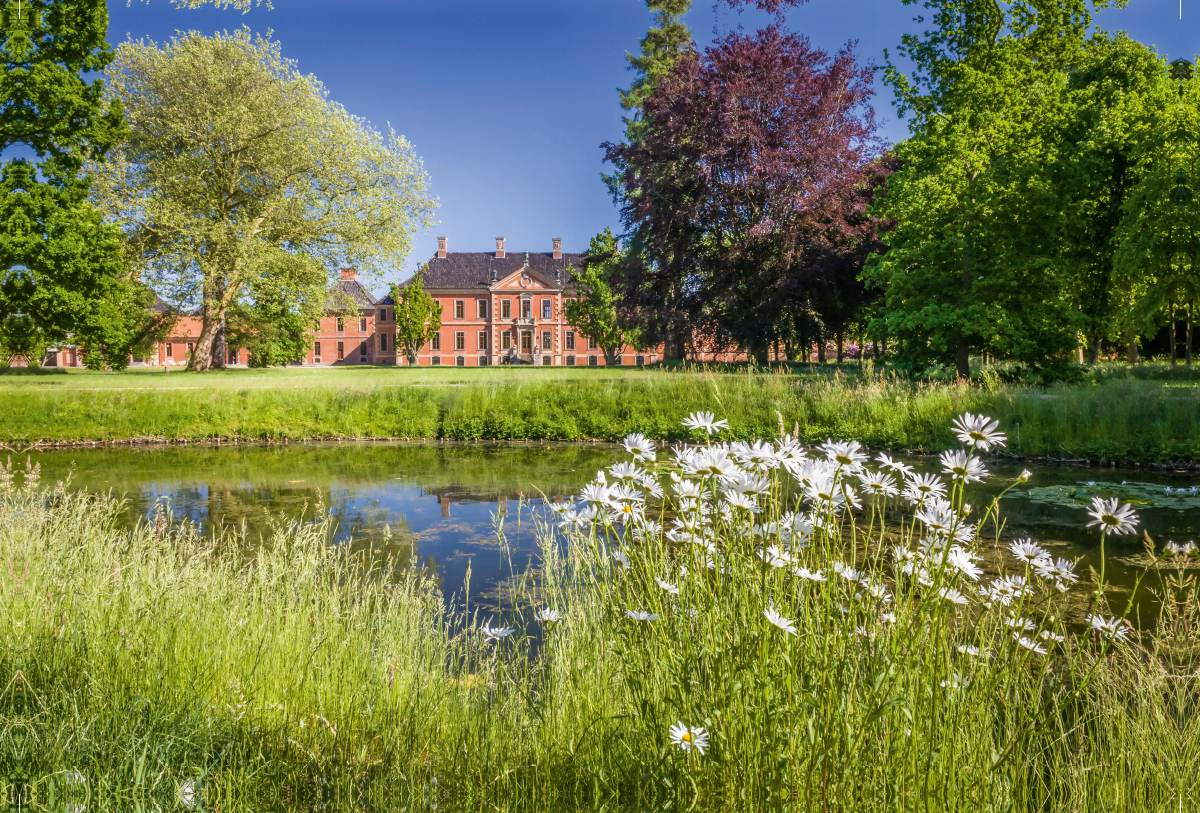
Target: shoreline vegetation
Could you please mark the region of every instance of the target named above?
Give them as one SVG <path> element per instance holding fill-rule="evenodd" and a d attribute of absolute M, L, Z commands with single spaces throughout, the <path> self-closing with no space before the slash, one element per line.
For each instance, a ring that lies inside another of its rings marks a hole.
<path fill-rule="evenodd" d="M 717 367 L 691 369 L 479 371 L 362 368 L 333 371 L 256 370 L 193 374 L 141 371 L 116 374 L 0 374 L 0 444 L 15 452 L 30 447 L 109 445 L 397 440 L 614 442 L 634 432 L 662 442 L 688 439 L 680 421 L 692 411 L 713 411 L 728 416 L 731 439 L 777 438 L 785 431 L 808 443 L 853 438 L 874 449 L 930 454 L 952 447 L 949 419 L 965 411 L 992 414 L 1013 430 L 1009 453 L 1017 457 L 1111 465 L 1193 464 L 1200 461 L 1200 386 L 1191 376 L 1155 378 L 1104 376 L 1090 381 L 1042 386 L 1002 382 L 994 375 L 974 384 L 911 380 L 857 369 L 814 373 Z"/>
<path fill-rule="evenodd" d="M 570 811 L 585 810 L 1160 810 L 1189 797 L 1200 756 L 1196 716 L 1183 713 L 1194 686 L 1197 618 L 1193 547 L 1168 549 L 1144 587 L 1170 595 L 1159 618 L 1138 631 L 1121 619 L 1127 608 L 1109 605 L 1104 573 L 1084 573 L 1029 540 L 1002 546 L 998 504 L 967 506 L 963 484 L 989 476 L 974 455 L 1005 438 L 980 418 L 961 422 L 983 439 L 942 456 L 945 476 L 919 475 L 882 456 L 871 462 L 856 443 L 703 443 L 669 453 L 642 437 L 624 439 L 630 454 L 566 504 L 536 518 L 542 554 L 501 612 L 478 612 L 464 583 L 465 610 L 447 608 L 428 579 L 369 553 L 329 544 L 328 514 L 277 524 L 261 543 L 231 532 L 211 540 L 165 513 L 123 529 L 114 499 L 41 486 L 37 468 L 0 472 L 0 550 L 12 567 L 0 604 L 12 620 L 8 649 L 19 678 L 3 716 L 39 744 L 22 767 L 29 776 L 59 776 L 61 791 L 86 784 L 90 805 L 185 808 Z M 1138 519 L 1127 507 L 1097 501 L 1092 513 L 1110 534 L 1135 533 Z M 979 560 L 996 553 L 1004 558 L 1002 577 L 981 574 Z M 701 414 L 691 431 L 724 433 L 720 420 Z"/>

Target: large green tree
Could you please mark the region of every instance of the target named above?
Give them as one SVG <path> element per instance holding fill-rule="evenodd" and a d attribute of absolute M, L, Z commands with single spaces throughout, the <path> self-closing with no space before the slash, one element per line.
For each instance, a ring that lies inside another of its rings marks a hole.
<path fill-rule="evenodd" d="M 435 201 L 429 197 L 427 176 L 408 142 L 393 132 L 383 135 L 330 100 L 321 84 L 281 55 L 279 44 L 242 30 L 209 38 L 196 33 L 181 34 L 162 46 L 146 41 L 122 43 L 108 72 L 110 98 L 124 105 L 131 133 L 106 163 L 95 166 L 95 200 L 107 215 L 120 224 L 146 273 L 176 302 L 198 303 L 204 320 L 190 365 L 199 371 L 223 364 L 226 315 L 287 254 L 314 261 L 330 271 L 349 263 L 368 274 L 393 267 L 409 254 L 414 230 L 430 225 Z"/>
<path fill-rule="evenodd" d="M 565 301 L 565 313 L 569 324 L 583 336 L 594 340 L 603 353 L 608 366 L 615 365 L 626 344 L 630 334 L 635 331 L 619 307 L 619 300 L 612 283 L 615 271 L 626 258 L 610 229 L 606 229 L 591 239 L 583 269 L 569 268 L 568 277 L 575 294 Z"/>
<path fill-rule="evenodd" d="M 423 265 L 407 284 L 392 286 L 393 314 L 396 325 L 395 342 L 398 347 L 403 347 L 409 366 L 417 366 L 418 355 L 422 346 L 441 330 L 443 307 L 424 289 L 424 278 L 428 267 Z"/>
<path fill-rule="evenodd" d="M 1134 291 L 1122 289 L 1114 274 L 1121 229 L 1131 192 L 1138 186 L 1144 168 L 1139 158 L 1157 138 L 1166 92 L 1167 75 L 1162 60 L 1153 50 L 1122 33 L 1110 35 L 1099 31 L 1087 42 L 1080 59 L 1072 66 L 1068 82 L 1071 112 L 1064 126 L 1058 161 L 1047 168 L 1062 208 L 1063 222 L 1061 258 L 1072 280 L 1090 361 L 1098 361 L 1102 339 L 1125 339 L 1136 353 L 1136 331 L 1130 336 L 1133 312 L 1123 304 Z"/>
<path fill-rule="evenodd" d="M 895 147 L 902 168 L 889 179 L 888 194 L 878 213 L 895 224 L 885 237 L 888 248 L 870 267 L 867 278 L 886 289 L 886 303 L 881 328 L 901 341 L 902 351 L 912 359 L 951 362 L 961 377 L 968 377 L 971 352 L 985 351 L 1039 364 L 1076 347 L 1083 322 L 1073 300 L 1072 277 L 1059 259 L 1063 211 L 1043 167 L 1057 160 L 1063 123 L 1071 108 L 1067 87 L 1071 66 L 1081 59 L 1092 8 L 1102 4 L 1080 0 L 1020 0 L 1002 5 L 991 0 L 924 0 L 928 30 L 904 36 L 900 52 L 913 67 L 907 75 L 891 62 L 885 70 L 901 113 L 909 118 L 910 137 Z"/>
<path fill-rule="evenodd" d="M 100 161 L 125 132 L 120 105 L 104 98 L 100 73 L 113 57 L 106 43 L 108 18 L 104 0 L 37 0 L 7 3 L 2 13 L 3 43 L 0 47 L 0 152 L 24 144 L 35 156 L 6 159 L 0 169 L 0 329 L 36 334 L 45 346 L 69 341 L 83 346 L 88 366 L 124 367 L 132 346 L 145 331 L 153 295 L 133 279 L 122 260 L 120 237 L 87 202 L 89 179 L 82 169 L 85 159 Z"/>

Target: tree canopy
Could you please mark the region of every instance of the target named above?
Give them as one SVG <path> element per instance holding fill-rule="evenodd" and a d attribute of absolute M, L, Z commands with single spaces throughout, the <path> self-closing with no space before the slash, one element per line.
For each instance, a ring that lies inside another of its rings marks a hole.
<path fill-rule="evenodd" d="M 396 329 L 394 341 L 397 347 L 403 347 L 409 366 L 416 366 L 419 352 L 424 344 L 440 331 L 443 308 L 424 288 L 424 278 L 428 266 L 423 266 L 408 283 L 402 286 L 392 285 L 393 314 Z"/>
<path fill-rule="evenodd" d="M 859 299 L 858 267 L 873 239 L 874 222 L 865 209 L 886 171 L 871 109 L 871 69 L 858 63 L 849 47 L 832 56 L 811 46 L 807 39 L 772 26 L 752 34 L 734 32 L 701 53 L 691 50 L 661 76 L 644 103 L 645 117 L 636 140 L 606 145 L 608 159 L 621 169 L 622 215 L 630 237 L 630 258 L 622 267 L 621 283 L 626 307 L 639 306 L 656 315 L 651 326 L 679 349 L 696 334 L 744 347 L 763 360 L 771 343 L 780 339 L 791 309 L 829 305 L 839 298 L 814 296 L 823 289 Z"/>
<path fill-rule="evenodd" d="M 108 71 L 108 97 L 124 106 L 131 133 L 107 162 L 95 165 L 95 202 L 124 232 L 133 255 L 145 273 L 174 303 L 198 302 L 204 321 L 191 363 L 195 370 L 223 364 L 225 319 L 230 308 L 291 255 L 333 269 L 351 263 L 367 274 L 397 265 L 408 255 L 415 230 L 429 226 L 436 202 L 428 196 L 428 178 L 408 142 L 393 132 L 383 135 L 330 100 L 317 78 L 302 74 L 281 53 L 279 44 L 244 30 L 212 37 L 181 33 L 163 46 L 145 40 L 121 44 Z"/>
<path fill-rule="evenodd" d="M 149 329 L 152 294 L 132 277 L 122 259 L 119 236 L 88 203 L 89 177 L 82 171 L 85 158 L 100 162 L 125 133 L 121 105 L 105 98 L 100 73 L 113 57 L 106 40 L 108 18 L 104 0 L 63 0 L 3 9 L 4 40 L 0 48 L 0 151 L 24 144 L 37 157 L 5 159 L 0 170 L 0 333 L 10 329 L 19 332 L 26 347 L 33 335 L 41 347 L 68 341 L 83 346 L 88 366 L 124 367 L 134 343 Z"/>

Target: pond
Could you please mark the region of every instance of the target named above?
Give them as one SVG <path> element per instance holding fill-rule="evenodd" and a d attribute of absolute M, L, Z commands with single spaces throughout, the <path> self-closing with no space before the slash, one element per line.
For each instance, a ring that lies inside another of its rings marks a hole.
<path fill-rule="evenodd" d="M 430 443 L 308 444 L 264 446 L 54 450 L 35 452 L 45 483 L 69 477 L 70 488 L 109 492 L 126 499 L 128 522 L 153 516 L 159 505 L 167 506 L 176 520 L 195 523 L 206 533 L 243 529 L 251 540 L 269 532 L 272 521 L 311 517 L 324 505 L 336 519 L 335 543 L 369 546 L 393 556 L 401 566 L 426 569 L 439 582 L 448 601 L 460 596 L 470 563 L 472 605 L 494 606 L 508 577 L 535 564 L 536 543 L 529 514 L 547 500 L 572 499 L 598 470 L 628 457 L 620 447 L 601 444 L 455 444 Z M 1005 539 L 1031 535 L 1056 556 L 1080 560 L 1079 573 L 1086 579 L 1088 566 L 1099 568 L 1097 534 L 1084 528 L 1088 520 L 1085 507 L 1093 493 L 1135 500 L 1145 529 L 1158 544 L 1196 540 L 1200 526 L 1200 476 L 1126 470 L 1022 465 L 991 461 L 987 466 L 994 476 L 968 493 L 970 501 L 981 507 L 1029 467 L 1034 474 L 1029 484 L 1016 487 L 1002 502 Z M 1144 565 L 1141 535 L 1110 541 L 1107 570 L 1113 584 L 1127 590 Z M 938 471 L 937 458 L 913 458 L 908 461 L 922 471 Z M 498 545 L 494 522 L 503 515 L 507 546 Z"/>

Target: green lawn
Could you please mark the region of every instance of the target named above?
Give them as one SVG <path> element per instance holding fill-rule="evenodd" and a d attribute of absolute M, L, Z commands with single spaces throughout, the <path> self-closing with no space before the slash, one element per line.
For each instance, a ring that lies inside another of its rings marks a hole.
<path fill-rule="evenodd" d="M 124 441 L 134 439 L 197 441 L 224 438 L 268 441 L 320 438 L 395 438 L 617 440 L 634 431 L 661 440 L 687 439 L 681 423 L 691 411 L 709 410 L 730 422 L 729 438 L 778 437 L 781 426 L 810 444 L 827 438 L 856 439 L 873 448 L 939 450 L 951 446 L 950 422 L 959 412 L 982 412 L 1000 419 L 1010 438 L 1009 449 L 1021 455 L 1137 462 L 1200 460 L 1200 395 L 1196 381 L 1124 378 L 1042 387 L 993 383 L 986 386 L 907 381 L 888 375 L 861 375 L 855 367 L 843 374 L 831 366 L 815 371 L 737 369 L 396 368 L 366 367 L 327 369 L 234 370 L 199 374 L 148 368 L 119 373 L 11 371 L 0 376 L 0 442 L 16 450 L 35 442 Z"/>

